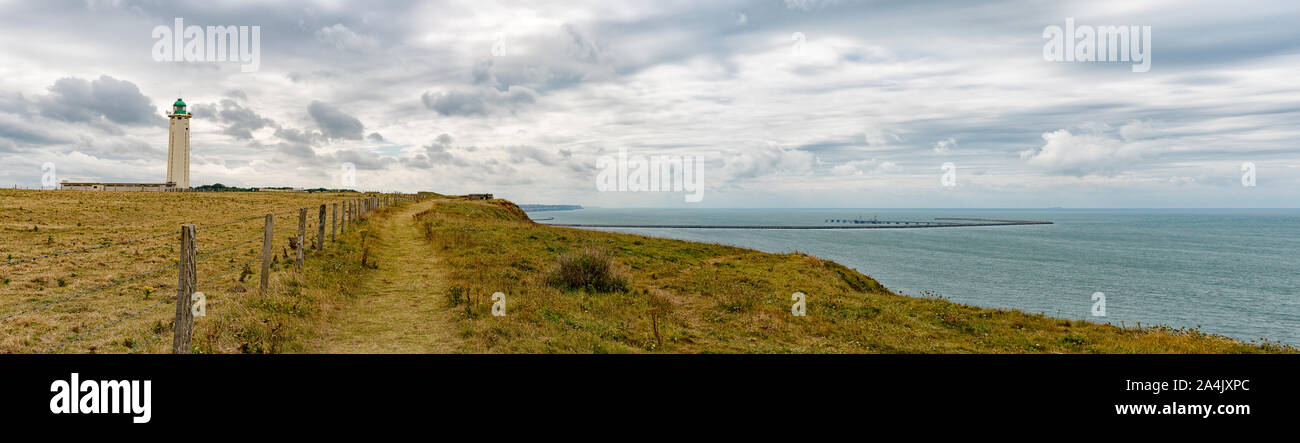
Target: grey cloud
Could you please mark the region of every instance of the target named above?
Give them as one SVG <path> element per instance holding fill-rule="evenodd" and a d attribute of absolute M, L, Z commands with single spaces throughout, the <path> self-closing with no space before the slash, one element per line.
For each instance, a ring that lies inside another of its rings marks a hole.
<path fill-rule="evenodd" d="M 264 117 L 230 99 L 223 99 L 218 105 L 196 104 L 193 109 L 193 113 L 198 117 L 211 116 L 213 120 L 224 124 L 222 133 L 244 140 L 252 139 L 252 132 L 267 127 L 272 127 L 277 124 L 273 120 Z"/>
<path fill-rule="evenodd" d="M 82 139 L 77 150 L 103 158 L 128 160 L 141 159 L 165 159 L 166 151 L 155 148 L 145 141 L 128 137 L 112 137 L 106 138 L 96 137 Z"/>
<path fill-rule="evenodd" d="M 19 143 L 40 145 L 47 144 L 66 143 L 71 141 L 71 139 L 56 132 L 50 131 L 44 127 L 26 121 L 11 114 L 0 113 L 0 140 L 9 140 L 12 146 L 15 142 Z"/>
<path fill-rule="evenodd" d="M 421 100 L 428 109 L 433 110 L 442 115 L 459 116 L 489 115 L 499 113 L 515 113 L 521 106 L 534 103 L 537 99 L 537 93 L 529 88 L 518 86 L 511 86 L 505 91 L 482 87 L 463 89 L 455 89 L 443 92 L 427 92 L 421 96 Z"/>
<path fill-rule="evenodd" d="M 505 149 L 511 155 L 510 159 L 512 163 L 521 163 L 529 159 L 546 166 L 553 166 L 559 163 L 559 160 L 555 158 L 553 154 L 537 148 L 529 146 L 510 146 Z"/>
<path fill-rule="evenodd" d="M 465 160 L 449 152 L 452 140 L 450 136 L 444 133 L 437 137 L 433 143 L 424 146 L 425 152 L 422 156 L 428 165 L 448 165 L 467 166 L 469 163 Z"/>
<path fill-rule="evenodd" d="M 335 154 L 326 162 L 340 164 L 345 163 L 352 163 L 360 170 L 383 170 L 396 160 L 386 156 L 377 155 L 371 152 L 350 149 L 339 151 Z"/>
<path fill-rule="evenodd" d="M 6 93 L 0 90 L 0 111 L 18 114 L 25 114 L 28 112 L 29 102 L 19 93 Z"/>
<path fill-rule="evenodd" d="M 303 83 L 315 80 L 325 79 L 327 80 L 339 77 L 339 72 L 328 70 L 315 70 L 317 71 L 305 72 L 290 72 L 284 75 L 292 82 L 295 83 Z"/>
<path fill-rule="evenodd" d="M 292 141 L 288 141 L 269 145 L 253 145 L 264 149 L 269 148 L 271 153 L 276 156 L 279 162 L 309 166 L 315 169 L 333 169 L 345 163 L 350 163 L 360 170 L 383 170 L 400 161 L 394 158 L 359 149 L 345 149 L 330 153 L 322 154 L 309 144 Z"/>
<path fill-rule="evenodd" d="M 531 91 L 546 91 L 571 87 L 587 81 L 611 79 L 615 77 L 615 63 L 595 41 L 572 24 L 564 24 L 557 31 L 534 37 L 526 42 L 516 42 L 523 48 L 514 48 L 508 41 L 509 56 L 483 60 L 476 63 L 471 72 L 472 83 L 492 85 L 500 89 L 521 86 Z"/>
<path fill-rule="evenodd" d="M 308 107 L 309 114 L 320 128 L 325 136 L 332 139 L 348 139 L 359 140 L 363 138 L 364 126 L 357 118 L 342 111 L 336 107 L 320 101 L 312 101 Z"/>
<path fill-rule="evenodd" d="M 272 146 L 275 152 L 295 159 L 304 160 L 316 160 L 316 153 L 312 147 L 308 145 L 300 143 L 279 143 Z"/>
<path fill-rule="evenodd" d="M 493 65 L 492 59 L 486 59 L 475 63 L 471 71 L 471 79 L 473 84 L 486 84 L 493 85 L 497 84 L 497 81 L 491 70 Z"/>
<path fill-rule="evenodd" d="M 37 105 L 43 115 L 54 119 L 72 122 L 89 122 L 101 116 L 114 123 L 134 125 L 157 123 L 162 121 L 161 113 L 157 111 L 134 83 L 103 75 L 92 81 L 71 77 L 60 78 L 49 88 L 50 94 L 38 100 Z"/>
<path fill-rule="evenodd" d="M 318 131 L 302 130 L 284 127 L 278 127 L 273 135 L 288 142 L 303 145 L 315 145 L 323 143 L 326 139 L 325 135 Z"/>

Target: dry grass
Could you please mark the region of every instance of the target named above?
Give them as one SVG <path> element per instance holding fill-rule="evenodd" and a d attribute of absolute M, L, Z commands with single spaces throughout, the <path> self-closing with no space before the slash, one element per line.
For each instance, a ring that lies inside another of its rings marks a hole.
<path fill-rule="evenodd" d="M 178 231 L 182 223 L 198 224 L 199 291 L 204 291 L 212 305 L 202 323 L 229 310 L 226 300 L 257 292 L 263 218 L 267 212 L 280 213 L 302 207 L 337 202 L 356 195 L 288 193 L 176 193 L 0 190 L 0 261 L 5 262 Z M 0 321 L 0 352 L 159 352 L 169 349 L 176 287 L 176 261 L 179 235 L 166 235 L 154 239 L 0 267 L 0 318 L 51 302 L 74 298 Z M 275 216 L 277 260 L 272 272 L 278 275 L 289 263 L 282 254 L 295 255 L 287 246 L 287 239 L 296 233 L 297 214 L 284 214 Z M 87 295 L 77 295 L 145 271 L 162 269 L 155 274 Z M 314 237 L 317 213 L 309 209 L 308 239 Z M 256 219 L 223 226 L 212 226 L 249 217 Z M 249 272 L 244 272 L 243 263 L 253 260 Z M 276 285 L 282 289 L 290 283 L 277 280 Z M 132 314 L 132 318 L 112 323 Z"/>
<path fill-rule="evenodd" d="M 772 254 L 727 246 L 537 225 L 516 213 L 517 208 L 505 201 L 477 202 L 441 199 L 435 207 L 417 217 L 447 280 L 447 308 L 457 321 L 463 352 L 588 353 L 668 352 L 675 353 L 748 352 L 771 353 L 1182 353 L 1295 352 L 1293 348 L 1269 344 L 1247 344 L 1195 330 L 1160 328 L 1121 328 L 1105 324 L 1058 319 L 1006 309 L 989 309 L 953 303 L 939 298 L 919 298 L 896 295 L 872 279 L 840 264 L 804 254 Z M 608 292 L 559 288 L 546 284 L 559 258 L 590 246 L 610 251 L 614 267 L 628 277 L 629 290 Z M 492 317 L 489 296 L 496 291 L 507 294 L 508 316 Z M 807 293 L 807 317 L 794 317 L 790 313 L 792 292 Z"/>

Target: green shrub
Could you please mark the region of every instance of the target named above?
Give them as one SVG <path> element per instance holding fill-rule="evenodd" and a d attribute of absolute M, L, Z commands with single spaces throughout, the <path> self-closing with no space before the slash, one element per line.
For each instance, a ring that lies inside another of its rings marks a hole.
<path fill-rule="evenodd" d="M 557 258 L 558 266 L 548 279 L 548 284 L 564 289 L 585 289 L 597 292 L 607 292 L 626 291 L 629 285 L 626 278 L 615 273 L 613 269 L 613 260 L 608 250 L 597 247 L 588 247 L 578 251 L 574 251 L 562 254 Z"/>

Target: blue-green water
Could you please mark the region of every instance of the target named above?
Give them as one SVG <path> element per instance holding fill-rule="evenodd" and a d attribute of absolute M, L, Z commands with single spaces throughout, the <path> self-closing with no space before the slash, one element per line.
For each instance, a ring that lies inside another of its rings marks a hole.
<path fill-rule="evenodd" d="M 873 277 L 894 291 L 914 295 L 930 290 L 956 302 L 1113 323 L 1194 327 L 1244 340 L 1265 339 L 1300 345 L 1300 209 L 1239 210 L 1219 209 L 974 210 L 970 209 L 585 209 L 531 214 L 536 218 L 555 217 L 542 223 L 790 225 L 821 225 L 826 218 L 878 217 L 882 220 L 930 220 L 936 217 L 968 217 L 1054 221 L 1053 225 L 913 229 L 801 230 L 613 229 L 607 230 L 740 246 L 770 252 L 800 251 L 835 260 Z M 1106 317 L 1094 317 L 1090 313 L 1094 291 L 1106 294 Z"/>

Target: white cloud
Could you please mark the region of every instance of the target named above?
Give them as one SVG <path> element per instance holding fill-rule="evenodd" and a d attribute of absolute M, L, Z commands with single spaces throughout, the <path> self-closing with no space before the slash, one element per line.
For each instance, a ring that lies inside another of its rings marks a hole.
<path fill-rule="evenodd" d="M 875 159 L 868 160 L 848 161 L 831 168 L 831 174 L 840 176 L 851 175 L 858 175 L 856 176 L 868 175 L 889 174 L 901 172 L 904 168 L 891 161 L 879 161 Z"/>
<path fill-rule="evenodd" d="M 733 150 L 724 157 L 724 164 L 722 168 L 722 178 L 727 181 L 742 181 L 759 177 L 773 175 L 802 175 L 812 171 L 815 162 L 813 154 L 808 152 L 795 149 L 784 148 L 770 144 L 756 144 Z"/>
<path fill-rule="evenodd" d="M 1042 134 L 1044 145 L 1036 149 L 1025 150 L 1020 153 L 1020 158 L 1030 165 L 1053 173 L 1082 176 L 1087 175 L 1114 175 L 1120 172 L 1136 168 L 1143 159 L 1143 151 L 1150 146 L 1126 141 L 1103 132 L 1103 128 L 1093 125 L 1079 134 L 1072 133 L 1067 128 Z"/>
<path fill-rule="evenodd" d="M 1145 121 L 1133 120 L 1121 127 L 1119 131 L 1120 137 L 1126 141 L 1135 141 L 1150 138 L 1157 134 L 1150 121 Z"/>
<path fill-rule="evenodd" d="M 937 154 L 947 154 L 951 152 L 951 148 L 955 147 L 957 144 L 955 139 L 950 137 L 946 139 L 938 141 L 933 144 L 933 151 Z"/>
<path fill-rule="evenodd" d="M 869 126 L 863 131 L 865 143 L 869 146 L 876 147 L 884 147 L 902 141 L 902 137 L 888 129 L 877 126 Z"/>
<path fill-rule="evenodd" d="M 839 0 L 784 0 L 785 7 L 791 10 L 808 11 L 815 10 L 839 3 Z"/>
<path fill-rule="evenodd" d="M 321 28 L 315 32 L 315 37 L 319 40 L 329 44 L 340 50 L 359 51 L 375 49 L 379 45 L 374 38 L 358 34 L 342 24 L 333 24 L 335 25 Z"/>

